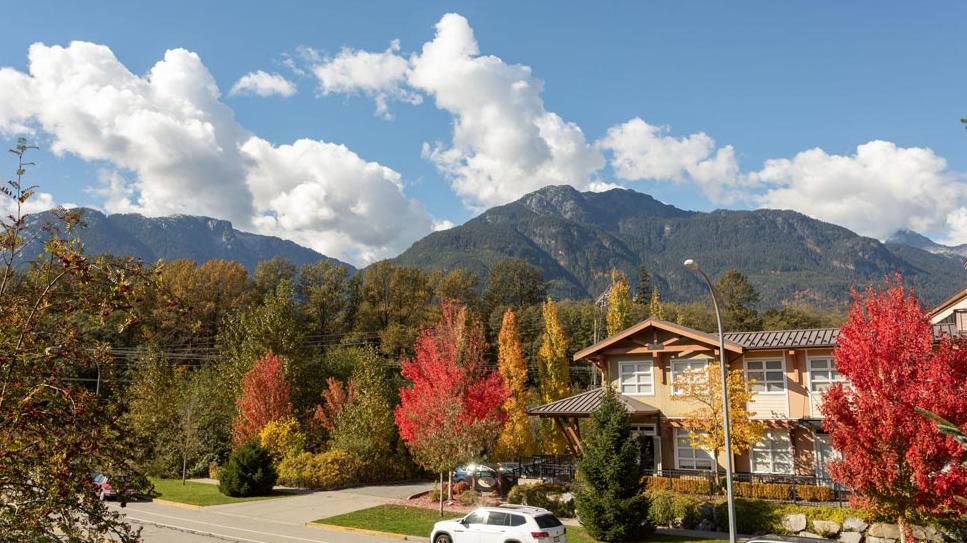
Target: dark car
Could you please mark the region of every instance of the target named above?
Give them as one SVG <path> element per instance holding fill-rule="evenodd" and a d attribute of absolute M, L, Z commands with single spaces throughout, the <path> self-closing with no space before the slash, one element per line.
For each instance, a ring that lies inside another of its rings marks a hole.
<path fill-rule="evenodd" d="M 498 490 L 498 477 L 505 490 L 516 484 L 517 478 L 515 466 L 499 464 L 492 465 L 478 464 L 467 464 L 469 465 L 459 466 L 454 472 L 453 479 L 454 483 L 464 481 L 470 484 L 476 474 L 476 482 L 475 489 L 482 492 L 487 492 Z"/>

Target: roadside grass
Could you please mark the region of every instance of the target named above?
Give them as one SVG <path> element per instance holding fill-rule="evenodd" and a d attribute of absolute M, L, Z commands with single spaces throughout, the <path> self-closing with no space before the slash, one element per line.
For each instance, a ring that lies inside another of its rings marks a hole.
<path fill-rule="evenodd" d="M 150 478 L 150 482 L 154 485 L 155 497 L 162 499 L 191 505 L 204 506 L 227 504 L 277 498 L 293 495 L 285 492 L 275 491 L 269 496 L 239 497 L 231 497 L 220 494 L 217 485 L 187 481 L 183 486 L 180 479 L 170 479 Z"/>
<path fill-rule="evenodd" d="M 312 523 L 323 526 L 327 525 L 387 532 L 411 536 L 428 537 L 435 522 L 442 520 L 437 510 L 397 505 L 383 505 L 317 520 Z M 721 540 L 706 540 L 654 533 L 634 543 L 721 543 Z M 594 539 L 589 536 L 582 526 L 567 526 L 567 543 L 595 543 Z M 445 511 L 443 519 L 458 518 L 464 514 Z"/>

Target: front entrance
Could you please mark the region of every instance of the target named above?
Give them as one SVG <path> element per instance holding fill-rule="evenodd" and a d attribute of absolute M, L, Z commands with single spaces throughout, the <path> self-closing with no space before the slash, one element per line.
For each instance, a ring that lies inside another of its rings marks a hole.
<path fill-rule="evenodd" d="M 638 438 L 640 448 L 642 469 L 647 473 L 659 474 L 661 470 L 661 446 L 660 437 L 657 432 L 657 425 L 653 423 L 632 424 L 632 433 Z"/>

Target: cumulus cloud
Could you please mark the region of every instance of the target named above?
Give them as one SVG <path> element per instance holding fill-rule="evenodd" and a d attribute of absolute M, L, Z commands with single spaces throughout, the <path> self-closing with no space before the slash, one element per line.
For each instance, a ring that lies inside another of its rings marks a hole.
<path fill-rule="evenodd" d="M 360 92 L 374 99 L 377 107 L 377 114 L 384 117 L 390 117 L 388 101 L 392 99 L 414 104 L 422 103 L 422 96 L 402 87 L 409 67 L 407 60 L 397 54 L 400 48 L 400 40 L 393 40 L 385 51 L 376 53 L 348 48 L 344 48 L 334 57 L 321 58 L 316 51 L 308 55 L 305 48 L 300 55 L 311 61 L 315 60 L 312 70 L 318 81 L 320 90 L 323 94 Z"/>
<path fill-rule="evenodd" d="M 229 95 L 253 95 L 263 97 L 275 95 L 286 97 L 290 97 L 296 94 L 297 90 L 296 85 L 282 76 L 276 73 L 269 73 L 259 70 L 245 74 L 231 87 Z"/>
<path fill-rule="evenodd" d="M 429 214 L 404 195 L 399 174 L 378 164 L 367 162 L 345 147 L 321 141 L 300 140 L 292 145 L 273 147 L 238 124 L 229 108 L 221 101 L 218 87 L 197 54 L 181 49 L 171 50 L 143 76 L 132 74 L 106 46 L 74 41 L 67 47 L 34 44 L 29 51 L 29 74 L 8 68 L 0 69 L 0 130 L 11 134 L 32 127 L 52 136 L 52 152 L 107 164 L 98 188 L 108 211 L 134 211 L 154 216 L 180 213 L 206 215 L 232 220 L 238 227 L 297 240 L 327 254 L 359 263 L 391 255 L 431 229 Z M 306 163 L 287 165 L 288 159 Z M 348 217 L 337 221 L 331 216 Z"/>
<path fill-rule="evenodd" d="M 963 175 L 949 170 L 945 160 L 927 148 L 904 148 L 887 141 L 872 141 L 857 147 L 853 155 L 832 155 L 819 148 L 804 151 L 789 159 L 773 159 L 766 162 L 761 170 L 748 174 L 750 181 L 762 185 L 764 191 L 754 198 L 757 204 L 767 207 L 793 209 L 823 220 L 845 226 L 859 233 L 883 239 L 899 229 L 906 228 L 921 232 L 947 232 L 946 243 L 967 243 L 967 181 Z"/>
<path fill-rule="evenodd" d="M 649 124 L 638 116 L 625 123 L 609 128 L 605 137 L 597 142 L 600 147 L 611 153 L 611 164 L 617 177 L 626 181 L 649 180 L 678 182 L 695 181 L 712 200 L 721 202 L 731 200 L 728 188 L 739 183 L 739 169 L 732 146 L 725 146 L 717 149 L 714 139 L 702 132 L 678 138 L 667 135 L 668 128 Z"/>

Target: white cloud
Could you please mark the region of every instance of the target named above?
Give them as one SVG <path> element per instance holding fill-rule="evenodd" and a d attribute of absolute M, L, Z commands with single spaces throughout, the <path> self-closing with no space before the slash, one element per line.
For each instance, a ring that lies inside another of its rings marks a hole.
<path fill-rule="evenodd" d="M 920 232 L 948 232 L 946 242 L 955 243 L 967 241 L 967 185 L 964 175 L 949 170 L 945 160 L 928 148 L 904 148 L 887 141 L 872 141 L 857 147 L 854 155 L 832 155 L 818 148 L 801 152 L 791 159 L 773 159 L 766 162 L 761 170 L 748 174 L 750 181 L 763 185 L 764 191 L 755 198 L 755 202 L 765 207 L 794 209 L 822 220 L 845 226 L 859 233 L 882 239 L 904 227 Z"/>
<path fill-rule="evenodd" d="M 229 94 L 232 95 L 254 95 L 264 97 L 275 95 L 286 97 L 290 97 L 296 94 L 297 90 L 296 85 L 282 76 L 276 73 L 271 74 L 261 70 L 248 73 L 241 77 L 231 88 Z"/>
<path fill-rule="evenodd" d="M 455 227 L 456 225 L 454 222 L 446 219 L 433 221 L 432 228 L 434 232 L 447 230 Z"/>
<path fill-rule="evenodd" d="M 638 116 L 624 123 L 609 128 L 606 136 L 597 142 L 600 147 L 612 153 L 611 164 L 617 177 L 629 181 L 650 180 L 680 182 L 695 181 L 709 197 L 718 202 L 730 201 L 728 187 L 740 183 L 739 170 L 731 145 L 716 149 L 716 142 L 705 133 L 701 132 L 678 138 L 666 135 L 668 128 L 649 124 Z"/>
<path fill-rule="evenodd" d="M 401 44 L 395 39 L 385 51 L 376 53 L 347 48 L 343 48 L 337 56 L 316 61 L 312 69 L 319 83 L 320 91 L 324 94 L 361 92 L 375 99 L 378 114 L 389 118 L 388 101 L 394 99 L 417 105 L 422 102 L 422 96 L 401 87 L 409 69 L 407 60 L 397 55 Z M 319 57 L 318 53 L 307 56 L 304 52 L 302 56 L 310 59 Z"/>
<path fill-rule="evenodd" d="M 67 47 L 36 44 L 30 47 L 28 75 L 8 68 L 0 69 L 0 132 L 11 134 L 32 126 L 52 136 L 52 151 L 106 164 L 99 189 L 109 212 L 134 211 L 154 216 L 180 213 L 206 215 L 232 220 L 239 228 L 277 235 L 305 243 L 327 254 L 359 263 L 391 254 L 430 230 L 430 217 L 419 205 L 404 196 L 399 173 L 365 160 L 344 147 L 320 141 L 301 140 L 289 146 L 272 147 L 237 123 L 231 110 L 221 102 L 217 85 L 197 54 L 181 49 L 171 50 L 143 76 L 131 74 L 106 46 L 74 41 Z M 314 212 L 305 207 L 309 199 L 320 208 Z M 326 219 L 326 213 L 347 217 L 340 220 Z M 297 159 L 301 164 L 286 165 L 285 158 Z M 302 176 L 295 185 L 293 169 Z"/>

